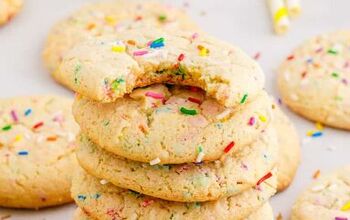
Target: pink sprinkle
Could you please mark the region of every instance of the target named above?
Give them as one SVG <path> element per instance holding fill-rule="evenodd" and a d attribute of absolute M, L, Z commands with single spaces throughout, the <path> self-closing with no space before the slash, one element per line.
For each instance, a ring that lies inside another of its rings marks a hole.
<path fill-rule="evenodd" d="M 261 55 L 260 52 L 257 52 L 254 57 L 255 60 L 258 60 L 259 59 Z"/>
<path fill-rule="evenodd" d="M 14 121 L 14 122 L 18 122 L 18 117 L 16 112 L 14 111 L 16 110 L 11 110 L 11 114 L 12 118 Z"/>
<path fill-rule="evenodd" d="M 248 125 L 253 126 L 255 123 L 255 118 L 254 117 L 250 117 L 248 124 Z"/>
<path fill-rule="evenodd" d="M 62 114 L 60 114 L 56 115 L 53 119 L 53 121 L 60 123 L 63 122 L 64 119 Z"/>
<path fill-rule="evenodd" d="M 144 200 L 141 204 L 142 207 L 146 207 L 154 203 L 154 200 L 149 199 L 145 199 L 147 200 Z"/>
<path fill-rule="evenodd" d="M 133 55 L 136 56 L 142 56 L 148 53 L 148 51 L 134 51 Z"/>
<path fill-rule="evenodd" d="M 151 97 L 155 99 L 159 99 L 163 100 L 165 98 L 163 94 L 152 92 L 146 92 L 145 95 L 149 97 Z"/>
<path fill-rule="evenodd" d="M 335 217 L 335 220 L 348 220 L 348 218 L 344 217 Z"/>
<path fill-rule="evenodd" d="M 193 40 L 199 37 L 199 34 L 198 33 L 194 33 L 192 36 L 192 38 Z"/>
<path fill-rule="evenodd" d="M 320 48 L 314 51 L 317 53 L 319 53 L 323 51 L 323 48 Z"/>
<path fill-rule="evenodd" d="M 346 61 L 344 65 L 344 68 L 348 68 L 350 66 L 350 62 L 348 61 Z"/>

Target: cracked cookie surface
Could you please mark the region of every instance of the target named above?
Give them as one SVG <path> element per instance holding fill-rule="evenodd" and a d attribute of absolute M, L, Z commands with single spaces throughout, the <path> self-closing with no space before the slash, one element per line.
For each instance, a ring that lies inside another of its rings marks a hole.
<path fill-rule="evenodd" d="M 0 99 L 0 206 L 20 208 L 38 208 L 56 205 L 66 203 L 72 200 L 69 193 L 71 178 L 71 173 L 66 171 L 77 165 L 75 157 L 73 153 L 75 146 L 75 136 L 78 131 L 78 127 L 73 118 L 71 112 L 72 100 L 56 96 L 31 96 L 29 97 L 20 97 L 4 99 Z"/>

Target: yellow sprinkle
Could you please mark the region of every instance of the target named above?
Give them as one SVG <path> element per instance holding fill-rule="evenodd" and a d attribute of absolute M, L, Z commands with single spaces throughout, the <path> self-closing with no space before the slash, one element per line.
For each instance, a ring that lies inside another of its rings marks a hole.
<path fill-rule="evenodd" d="M 316 129 L 320 131 L 321 131 L 325 128 L 324 127 L 320 122 L 316 122 L 315 125 Z"/>
<path fill-rule="evenodd" d="M 267 118 L 263 115 L 259 115 L 259 117 L 260 121 L 265 122 L 267 121 Z"/>
<path fill-rule="evenodd" d="M 281 7 L 283 8 L 278 9 L 274 16 L 274 21 L 277 23 L 284 17 L 288 16 L 288 12 L 286 8 L 285 7 Z"/>
<path fill-rule="evenodd" d="M 208 52 L 206 48 L 202 48 L 199 52 L 199 55 L 202 56 L 208 56 Z"/>
<path fill-rule="evenodd" d="M 348 201 L 341 209 L 341 211 L 346 211 L 350 210 L 350 201 Z"/>
<path fill-rule="evenodd" d="M 113 26 L 117 24 L 116 18 L 113 16 L 107 15 L 109 16 L 105 16 L 105 22 L 109 25 Z"/>
<path fill-rule="evenodd" d="M 126 48 L 124 45 L 115 45 L 113 46 L 112 47 L 112 51 L 115 52 L 119 52 L 120 53 L 125 52 Z"/>
<path fill-rule="evenodd" d="M 307 136 L 311 137 L 315 132 L 318 132 L 314 130 L 309 130 L 308 132 L 307 130 L 307 134 L 306 132 Z"/>
<path fill-rule="evenodd" d="M 20 135 L 16 135 L 15 138 L 15 142 L 21 141 L 22 140 L 22 136 Z"/>

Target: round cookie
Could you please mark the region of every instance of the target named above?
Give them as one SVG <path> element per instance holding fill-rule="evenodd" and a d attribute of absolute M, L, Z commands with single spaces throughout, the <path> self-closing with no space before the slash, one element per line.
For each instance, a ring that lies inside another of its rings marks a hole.
<path fill-rule="evenodd" d="M 127 160 L 114 154 L 104 151 L 83 136 L 79 137 L 77 153 L 77 157 L 80 164 L 87 172 L 99 178 L 107 180 L 120 187 L 130 189 L 140 193 L 171 201 L 186 202 L 217 200 L 217 199 L 238 194 L 250 187 L 255 185 L 260 179 L 271 171 L 276 164 L 278 156 L 276 139 L 275 133 L 273 129 L 269 129 L 254 143 L 250 146 L 243 146 L 234 148 L 230 154 L 217 161 L 198 164 L 191 163 L 176 165 L 153 165 Z M 157 186 L 153 185 L 156 181 Z"/>
<path fill-rule="evenodd" d="M 252 188 L 236 196 L 221 199 L 216 201 L 201 203 L 197 202 L 193 203 L 185 203 L 171 202 L 147 196 L 125 189 L 120 188 L 108 183 L 103 185 L 100 180 L 80 170 L 73 179 L 72 188 L 72 196 L 75 200 L 78 206 L 92 217 L 100 220 L 117 218 L 124 219 L 204 219 L 225 219 L 229 216 L 233 219 L 242 219 L 254 212 L 264 205 L 269 197 L 265 195 L 265 191 L 275 191 L 276 179 L 271 178 L 262 183 L 258 189 Z"/>
<path fill-rule="evenodd" d="M 300 143 L 298 135 L 296 130 L 293 124 L 277 105 L 276 105 L 273 111 L 273 120 L 272 124 L 276 131 L 278 144 L 279 146 L 278 152 L 279 156 L 277 157 L 278 163 L 278 170 L 277 174 L 278 184 L 277 190 L 280 192 L 287 188 L 293 180 L 300 163 L 301 153 Z"/>
<path fill-rule="evenodd" d="M 147 26 L 153 27 L 172 28 L 177 28 L 187 30 L 198 30 L 197 26 L 187 14 L 181 9 L 162 4 L 158 1 L 126 0 L 112 0 L 92 3 L 86 5 L 72 13 L 69 17 L 57 23 L 50 31 L 43 52 L 43 59 L 48 69 L 53 73 L 59 65 L 65 54 L 77 43 L 97 36 L 117 33 L 131 28 Z M 58 82 L 65 82 L 59 76 L 53 75 Z"/>
<path fill-rule="evenodd" d="M 346 166 L 338 169 L 327 175 L 322 176 L 318 179 L 305 190 L 298 198 L 293 207 L 292 214 L 292 220 L 309 220 L 313 219 L 322 220 L 327 220 L 331 219 L 338 220 L 343 220 L 350 219 L 350 166 Z"/>
<path fill-rule="evenodd" d="M 23 208 L 38 208 L 62 204 L 73 200 L 70 196 L 71 176 L 71 171 L 77 164 L 74 153 L 75 143 L 75 136 L 78 131 L 78 127 L 73 118 L 71 111 L 72 100 L 56 96 L 32 96 L 30 97 L 20 97 L 4 99 L 0 99 L 0 206 L 6 207 Z"/>
<path fill-rule="evenodd" d="M 283 101 L 295 112 L 311 120 L 319 122 L 333 127 L 345 129 L 350 129 L 350 50 L 348 49 L 350 45 L 350 31 L 340 31 L 317 36 L 305 42 L 292 52 L 282 64 L 279 70 L 278 83 Z"/>
<path fill-rule="evenodd" d="M 19 12 L 22 7 L 23 2 L 21 1 L 23 0 L 0 0 L 0 26 L 5 24 L 9 21 Z"/>
<path fill-rule="evenodd" d="M 73 105 L 73 114 L 83 133 L 104 149 L 129 159 L 142 162 L 148 162 L 156 161 L 161 164 L 177 164 L 190 162 L 211 161 L 219 159 L 231 147 L 237 147 L 244 146 L 253 142 L 258 138 L 260 133 L 271 123 L 272 102 L 264 91 L 254 100 L 247 100 L 247 104 L 234 108 L 225 108 L 214 100 L 206 96 L 204 92 L 195 88 L 174 87 L 169 89 L 164 85 L 157 84 L 146 88 L 134 90 L 129 96 L 119 99 L 113 103 L 100 103 L 78 96 Z"/>
<path fill-rule="evenodd" d="M 55 74 L 57 78 L 62 79 L 62 83 L 78 93 L 90 99 L 102 102 L 112 102 L 137 88 L 159 83 L 169 83 L 200 87 L 211 97 L 216 99 L 219 103 L 228 107 L 234 107 L 240 105 L 246 98 L 253 99 L 263 90 L 265 78 L 260 66 L 240 49 L 236 47 L 204 34 L 198 34 L 186 31 L 149 28 L 135 28 L 116 35 L 96 38 L 78 44 L 66 54 L 60 66 Z"/>
<path fill-rule="evenodd" d="M 268 203 L 267 203 L 264 205 L 256 211 L 249 215 L 248 217 L 244 218 L 244 220 L 257 220 L 255 219 L 264 220 L 273 220 L 273 211 L 271 205 Z M 79 208 L 77 208 L 74 215 L 74 220 L 95 220 L 91 217 L 89 217 L 89 215 Z"/>

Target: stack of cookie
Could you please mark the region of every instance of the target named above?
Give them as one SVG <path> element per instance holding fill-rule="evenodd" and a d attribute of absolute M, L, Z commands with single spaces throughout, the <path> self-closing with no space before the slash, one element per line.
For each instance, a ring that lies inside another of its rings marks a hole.
<path fill-rule="evenodd" d="M 295 136 L 295 131 L 264 90 L 264 76 L 259 66 L 238 48 L 207 35 L 171 29 L 161 29 L 147 27 L 127 30 L 120 34 L 92 39 L 80 43 L 67 53 L 55 74 L 66 81 L 63 83 L 78 93 L 73 108 L 73 115 L 82 129 L 78 139 L 77 157 L 82 169 L 73 180 L 72 195 L 81 210 L 77 212 L 77 218 L 106 219 L 133 218 L 157 219 L 228 219 L 272 219 L 272 211 L 267 202 L 276 191 L 277 185 L 276 167 L 283 167 L 283 162 L 288 162 L 288 152 L 280 159 L 278 152 L 280 139 L 286 142 L 291 151 L 298 153 L 297 139 L 287 140 Z M 281 175 L 280 188 L 286 187 L 294 175 L 295 169 L 284 165 L 285 172 Z M 297 164 L 298 160 L 293 157 L 292 161 Z"/>

